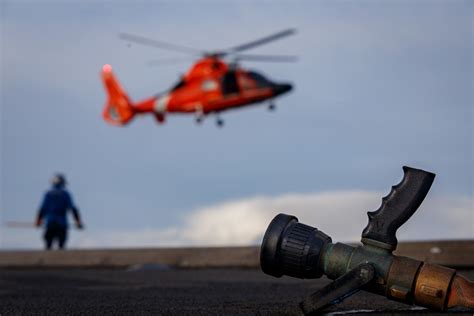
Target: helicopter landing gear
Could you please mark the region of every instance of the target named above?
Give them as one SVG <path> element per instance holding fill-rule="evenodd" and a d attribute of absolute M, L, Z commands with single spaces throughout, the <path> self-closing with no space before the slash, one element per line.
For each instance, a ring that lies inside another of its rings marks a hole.
<path fill-rule="evenodd" d="M 198 123 L 198 125 L 202 123 L 204 119 L 204 114 L 202 110 L 203 109 L 198 108 L 195 115 L 195 121 L 197 125 Z"/>
<path fill-rule="evenodd" d="M 224 122 L 218 115 L 216 118 L 216 125 L 220 128 L 224 126 Z"/>
<path fill-rule="evenodd" d="M 205 116 L 197 115 L 195 118 L 195 120 L 196 124 L 200 125 L 203 121 L 204 117 Z"/>
<path fill-rule="evenodd" d="M 275 111 L 276 109 L 276 107 L 274 103 L 272 101 L 268 106 L 268 110 L 271 111 Z"/>

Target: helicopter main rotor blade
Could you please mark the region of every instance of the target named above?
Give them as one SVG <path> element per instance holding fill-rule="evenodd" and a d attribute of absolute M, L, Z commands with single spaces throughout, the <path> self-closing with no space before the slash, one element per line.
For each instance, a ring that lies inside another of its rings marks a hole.
<path fill-rule="evenodd" d="M 297 56 L 283 55 L 257 55 L 251 54 L 253 55 L 245 54 L 235 54 L 235 59 L 239 61 L 242 60 L 246 61 L 265 62 L 295 62 L 298 60 Z"/>
<path fill-rule="evenodd" d="M 148 61 L 147 64 L 149 66 L 156 66 L 177 64 L 177 63 L 193 61 L 189 58 L 163 58 L 161 59 L 157 59 Z"/>
<path fill-rule="evenodd" d="M 170 43 L 156 40 L 141 36 L 128 33 L 119 33 L 119 38 L 128 41 L 148 46 L 164 49 L 176 51 L 189 54 L 198 55 L 202 55 L 206 53 L 194 48 Z"/>
<path fill-rule="evenodd" d="M 243 44 L 229 48 L 223 51 L 222 53 L 226 54 L 230 53 L 234 53 L 250 49 L 282 38 L 288 36 L 292 35 L 297 31 L 294 29 L 287 29 L 273 34 L 253 41 Z"/>

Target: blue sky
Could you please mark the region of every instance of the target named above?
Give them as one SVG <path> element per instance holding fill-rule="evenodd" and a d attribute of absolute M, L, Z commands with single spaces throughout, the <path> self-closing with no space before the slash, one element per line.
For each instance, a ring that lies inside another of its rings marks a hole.
<path fill-rule="evenodd" d="M 379 200 L 402 176 L 401 166 L 405 164 L 435 172 L 437 177 L 428 198 L 441 202 L 415 216 L 409 238 L 437 238 L 447 215 L 461 223 L 451 234 L 443 233 L 444 238 L 474 238 L 473 197 L 473 60 L 472 1 L 327 1 L 305 2 L 120 2 L 2 1 L 1 6 L 1 194 L 0 215 L 3 220 L 32 220 L 52 173 L 59 170 L 66 173 L 77 204 L 82 211 L 87 231 L 72 236 L 71 245 L 77 247 L 124 246 L 128 236 L 139 235 L 134 245 L 154 245 L 154 239 L 172 231 L 170 239 L 157 240 L 155 244 L 213 244 L 210 240 L 191 236 L 180 240 L 180 226 L 191 228 L 188 219 L 212 218 L 237 234 L 231 236 L 237 243 L 256 242 L 257 237 L 245 238 L 265 229 L 269 217 L 282 210 L 269 208 L 289 207 L 287 211 L 307 216 L 320 201 L 326 208 L 313 211 L 324 221 L 313 225 L 326 225 L 334 212 L 355 212 L 354 217 L 366 221 L 365 212 L 379 207 Z M 111 127 L 100 119 L 105 96 L 99 74 L 102 65 L 109 62 L 134 101 L 170 87 L 193 63 L 154 67 L 146 66 L 148 60 L 181 56 L 174 53 L 136 45 L 129 47 L 116 36 L 120 32 L 130 32 L 205 49 L 229 47 L 289 27 L 299 30 L 295 36 L 255 49 L 252 53 L 294 54 L 300 57 L 296 64 L 244 63 L 243 67 L 257 69 L 276 81 L 291 81 L 296 88 L 293 92 L 277 100 L 277 111 L 271 114 L 262 105 L 225 114 L 226 127 L 217 129 L 211 116 L 200 126 L 195 126 L 192 116 L 170 116 L 165 126 L 157 126 L 152 117 L 138 118 L 125 128 Z M 40 246 L 39 231 L 2 229 L 1 244 L 7 248 Z M 327 227 L 346 240 L 358 237 L 344 235 L 344 229 L 328 222 Z M 350 209 L 350 203 L 338 205 L 349 196 L 353 199 L 369 209 Z M 244 219 L 260 223 L 250 233 L 241 227 Z M 249 211 L 231 211 L 240 203 L 247 205 Z M 101 243 L 105 233 L 111 242 Z M 298 205 L 299 198 L 310 204 Z M 458 208 L 453 201 L 463 201 Z"/>

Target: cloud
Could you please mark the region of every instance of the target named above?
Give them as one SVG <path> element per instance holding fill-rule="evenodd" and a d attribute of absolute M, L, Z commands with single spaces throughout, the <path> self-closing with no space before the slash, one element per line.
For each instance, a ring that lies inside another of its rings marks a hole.
<path fill-rule="evenodd" d="M 131 231 L 113 231 L 84 233 L 72 242 L 72 246 L 80 248 L 99 247 L 146 247 L 169 246 L 222 246 L 255 245 L 259 244 L 267 226 L 273 217 L 280 212 L 296 215 L 300 221 L 316 227 L 331 236 L 334 241 L 358 241 L 362 230 L 367 224 L 366 211 L 376 210 L 380 205 L 383 193 L 371 191 L 334 191 L 330 192 L 299 194 L 288 194 L 272 197 L 259 196 L 229 201 L 196 209 L 183 218 L 180 225 L 162 229 L 149 228 Z M 473 198 L 469 197 L 448 197 L 428 198 L 417 213 L 398 232 L 398 240 L 443 239 L 474 238 Z"/>

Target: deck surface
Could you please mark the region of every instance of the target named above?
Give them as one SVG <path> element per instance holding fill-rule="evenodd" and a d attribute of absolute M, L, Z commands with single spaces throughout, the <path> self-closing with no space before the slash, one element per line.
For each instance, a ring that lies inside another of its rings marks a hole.
<path fill-rule="evenodd" d="M 327 283 L 328 279 L 302 280 L 286 277 L 277 279 L 266 275 L 257 269 L 170 269 L 165 266 L 153 265 L 129 269 L 107 269 L 33 268 L 0 268 L 0 315 L 57 315 L 76 314 L 99 315 L 121 314 L 150 315 L 301 315 L 297 303 L 313 291 Z M 391 301 L 379 296 L 364 292 L 360 292 L 329 310 L 332 315 L 349 312 L 353 315 L 365 314 L 371 311 L 386 315 L 419 314 L 426 315 L 435 313 Z M 474 269 L 461 271 L 468 277 L 474 280 Z M 473 313 L 459 313 L 473 316 Z"/>

